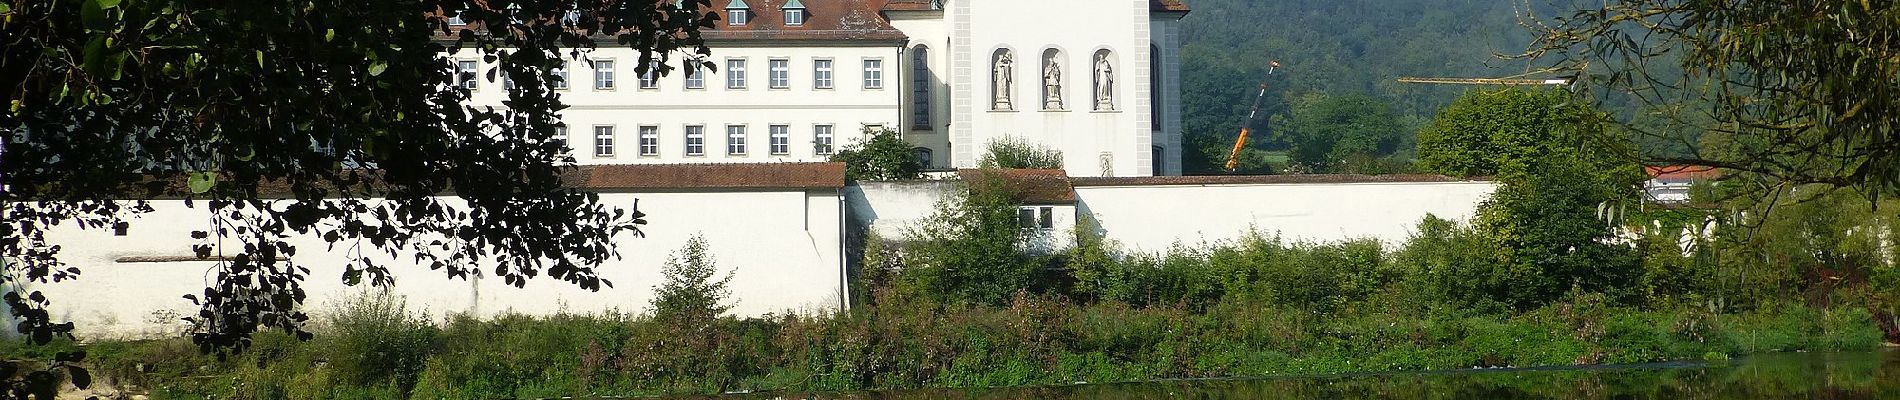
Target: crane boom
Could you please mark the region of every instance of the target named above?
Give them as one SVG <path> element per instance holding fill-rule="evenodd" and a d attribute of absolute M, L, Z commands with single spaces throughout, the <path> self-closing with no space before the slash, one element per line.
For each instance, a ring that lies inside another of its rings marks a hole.
<path fill-rule="evenodd" d="M 1405 83 L 1439 84 L 1474 85 L 1567 85 L 1571 82 L 1567 79 L 1523 79 L 1501 78 L 1452 78 L 1430 77 L 1400 77 L 1397 81 Z"/>
<path fill-rule="evenodd" d="M 1230 172 L 1236 171 L 1238 164 L 1238 159 L 1251 132 L 1251 128 L 1259 116 L 1260 105 L 1266 94 L 1269 85 L 1264 80 L 1259 84 L 1257 94 L 1249 111 L 1248 117 L 1242 124 L 1236 141 L 1225 164 L 1225 168 Z M 1267 75 L 1270 77 L 1280 65 L 1277 61 L 1270 61 Z"/>

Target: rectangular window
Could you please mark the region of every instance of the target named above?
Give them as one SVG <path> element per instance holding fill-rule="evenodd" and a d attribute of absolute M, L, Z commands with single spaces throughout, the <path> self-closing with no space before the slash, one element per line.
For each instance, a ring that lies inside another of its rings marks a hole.
<path fill-rule="evenodd" d="M 645 156 L 655 156 L 659 155 L 659 143 L 658 126 L 641 126 L 639 129 L 639 139 L 640 155 Z"/>
<path fill-rule="evenodd" d="M 1041 206 L 1028 206 L 1018 208 L 1018 218 L 1019 228 L 1024 230 L 1041 231 L 1050 231 L 1054 229 L 1053 212 L 1053 207 Z"/>
<path fill-rule="evenodd" d="M 727 155 L 743 155 L 747 153 L 747 127 L 743 125 L 729 125 L 726 127 L 727 139 Z"/>
<path fill-rule="evenodd" d="M 448 17 L 448 24 L 452 26 L 463 26 L 467 24 L 461 12 L 456 12 Z"/>
<path fill-rule="evenodd" d="M 883 85 L 883 67 L 882 60 L 863 60 L 863 87 L 866 89 L 881 89 Z"/>
<path fill-rule="evenodd" d="M 640 88 L 645 89 L 658 89 L 658 79 L 657 81 L 659 66 L 658 61 L 654 61 L 647 65 L 647 70 L 640 75 Z"/>
<path fill-rule="evenodd" d="M 564 125 L 556 125 L 555 134 L 552 140 L 561 148 L 562 148 L 564 153 L 568 151 L 569 136 L 568 131 L 568 127 Z"/>
<path fill-rule="evenodd" d="M 789 26 L 800 26 L 804 24 L 805 18 L 804 9 L 784 9 L 785 24 Z"/>
<path fill-rule="evenodd" d="M 593 62 L 595 82 L 595 90 L 609 90 L 615 88 L 615 63 L 611 60 L 597 60 Z"/>
<path fill-rule="evenodd" d="M 568 70 L 564 67 L 558 68 L 551 71 L 553 77 L 552 87 L 557 90 L 568 89 Z"/>
<path fill-rule="evenodd" d="M 729 25 L 734 26 L 739 26 L 746 25 L 749 21 L 749 13 L 747 9 L 730 9 L 728 13 L 728 17 Z"/>
<path fill-rule="evenodd" d="M 821 59 L 819 60 L 814 60 L 814 87 L 820 89 L 831 89 L 833 86 L 833 60 Z"/>
<path fill-rule="evenodd" d="M 456 71 L 457 84 L 466 89 L 473 90 L 477 88 L 477 62 L 473 60 L 461 60 L 457 62 Z"/>
<path fill-rule="evenodd" d="M 820 155 L 828 155 L 832 154 L 833 150 L 834 137 L 833 136 L 834 130 L 832 125 L 816 125 L 814 128 L 814 146 L 815 154 Z"/>
<path fill-rule="evenodd" d="M 705 76 L 707 72 L 703 65 L 696 61 L 692 61 L 690 67 L 685 69 L 685 84 L 687 89 L 704 89 L 705 85 Z"/>
<path fill-rule="evenodd" d="M 778 155 L 785 155 L 789 154 L 789 125 L 771 125 L 769 128 L 769 145 L 771 154 Z"/>
<path fill-rule="evenodd" d="M 778 89 L 789 88 L 789 61 L 782 59 L 774 59 L 769 61 L 769 83 L 771 88 Z"/>
<path fill-rule="evenodd" d="M 614 126 L 594 126 L 594 155 L 597 157 L 613 157 L 615 154 L 615 149 Z"/>
<path fill-rule="evenodd" d="M 699 156 L 704 155 L 704 147 L 705 141 L 704 126 L 698 125 L 690 125 L 685 127 L 684 135 L 685 139 L 685 153 L 689 156 Z"/>
<path fill-rule="evenodd" d="M 743 59 L 729 59 L 727 62 L 727 89 L 747 89 L 747 60 Z"/>

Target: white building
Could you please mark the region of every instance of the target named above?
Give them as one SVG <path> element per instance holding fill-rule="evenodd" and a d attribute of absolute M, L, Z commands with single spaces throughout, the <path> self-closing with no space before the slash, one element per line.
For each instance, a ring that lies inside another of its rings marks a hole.
<path fill-rule="evenodd" d="M 1180 174 L 1179 24 L 1188 9 L 1176 0 L 1039 0 L 1030 2 L 993 0 L 713 0 L 720 26 L 704 32 L 717 72 L 680 70 L 663 78 L 635 74 L 636 51 L 606 45 L 569 64 L 563 100 L 571 106 L 563 115 L 577 161 L 585 164 L 714 163 L 822 161 L 841 147 L 863 137 L 864 128 L 889 128 L 900 131 L 930 169 L 974 168 L 986 143 L 1007 135 L 1063 151 L 1070 176 L 1129 176 Z M 489 67 L 474 51 L 453 56 L 478 104 L 501 104 L 507 83 L 479 79 Z"/>

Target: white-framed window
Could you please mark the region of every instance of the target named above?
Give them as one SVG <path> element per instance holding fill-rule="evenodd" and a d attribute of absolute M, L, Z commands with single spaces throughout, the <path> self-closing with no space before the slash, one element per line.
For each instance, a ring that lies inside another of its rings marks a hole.
<path fill-rule="evenodd" d="M 648 125 L 639 127 L 639 150 L 641 156 L 655 156 L 659 155 L 659 126 Z"/>
<path fill-rule="evenodd" d="M 833 60 L 827 59 L 818 59 L 813 61 L 814 69 L 814 87 L 818 89 L 829 89 L 833 88 L 834 80 L 834 69 Z"/>
<path fill-rule="evenodd" d="M 463 26 L 468 25 L 466 21 L 463 17 L 462 13 L 458 11 L 448 16 L 448 24 L 452 26 Z"/>
<path fill-rule="evenodd" d="M 789 125 L 770 125 L 768 129 L 769 131 L 769 149 L 772 155 L 785 155 L 789 154 Z"/>
<path fill-rule="evenodd" d="M 727 155 L 743 155 L 747 153 L 747 126 L 743 125 L 726 125 Z"/>
<path fill-rule="evenodd" d="M 747 69 L 747 59 L 739 58 L 741 59 L 727 59 L 727 72 L 726 84 L 728 89 L 746 89 L 748 84 Z"/>
<path fill-rule="evenodd" d="M 1019 227 L 1024 230 L 1033 231 L 1052 231 L 1054 227 L 1054 207 L 1046 206 L 1024 206 L 1018 208 L 1018 215 Z"/>
<path fill-rule="evenodd" d="M 684 136 L 685 154 L 688 156 L 702 156 L 705 152 L 705 134 L 703 125 L 686 125 L 684 131 Z"/>
<path fill-rule="evenodd" d="M 562 148 L 564 153 L 569 150 L 569 135 L 568 128 L 565 124 L 555 126 L 555 133 L 553 140 L 558 146 Z"/>
<path fill-rule="evenodd" d="M 728 24 L 731 26 L 741 26 L 746 25 L 749 21 L 749 10 L 742 8 L 733 8 L 728 10 Z"/>
<path fill-rule="evenodd" d="M 704 66 L 699 61 L 693 61 L 689 67 L 685 69 L 685 83 L 686 89 L 705 89 L 705 77 L 708 72 Z"/>
<path fill-rule="evenodd" d="M 814 125 L 814 151 L 816 155 L 829 155 L 833 153 L 834 133 L 834 125 Z"/>
<path fill-rule="evenodd" d="M 615 154 L 615 127 L 611 125 L 598 125 L 594 127 L 594 153 L 595 157 L 613 157 Z"/>
<path fill-rule="evenodd" d="M 782 89 L 789 88 L 789 60 L 785 59 L 773 59 L 769 61 L 769 84 L 771 88 L 778 89 Z"/>
<path fill-rule="evenodd" d="M 647 63 L 647 72 L 640 74 L 640 89 L 660 89 L 660 61 L 655 59 L 652 63 Z"/>
<path fill-rule="evenodd" d="M 477 62 L 474 60 L 458 60 L 456 66 L 456 84 L 466 89 L 473 90 L 477 89 Z"/>
<path fill-rule="evenodd" d="M 615 63 L 613 60 L 595 60 L 593 62 L 595 86 L 593 87 L 597 90 L 609 90 L 614 89 L 616 84 Z"/>
<path fill-rule="evenodd" d="M 553 78 L 552 86 L 556 90 L 563 90 L 569 88 L 569 74 L 563 63 L 563 67 L 556 68 L 551 71 Z"/>
<path fill-rule="evenodd" d="M 879 59 L 867 59 L 863 61 L 863 87 L 866 89 L 881 89 L 884 84 L 883 60 Z"/>
<path fill-rule="evenodd" d="M 912 53 L 912 98 L 913 116 L 912 123 L 913 129 L 932 129 L 931 118 L 932 114 L 931 105 L 929 59 L 927 47 L 920 45 L 913 48 Z"/>
<path fill-rule="evenodd" d="M 800 26 L 804 24 L 806 18 L 805 9 L 801 8 L 784 8 L 785 25 L 790 26 Z"/>

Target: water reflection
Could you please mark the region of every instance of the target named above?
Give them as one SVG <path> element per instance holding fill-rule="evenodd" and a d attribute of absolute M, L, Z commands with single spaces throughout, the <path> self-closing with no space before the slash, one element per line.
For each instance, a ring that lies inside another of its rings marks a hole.
<path fill-rule="evenodd" d="M 1762 355 L 1728 362 L 1651 364 L 1628 366 L 1347 375 L 1236 380 L 1205 380 L 982 390 L 944 390 L 822 394 L 760 394 L 730 397 L 746 399 L 802 398 L 849 399 L 1298 399 L 1328 398 L 1351 399 L 1850 399 L 1900 398 L 1900 350 L 1868 353 L 1797 353 Z"/>

